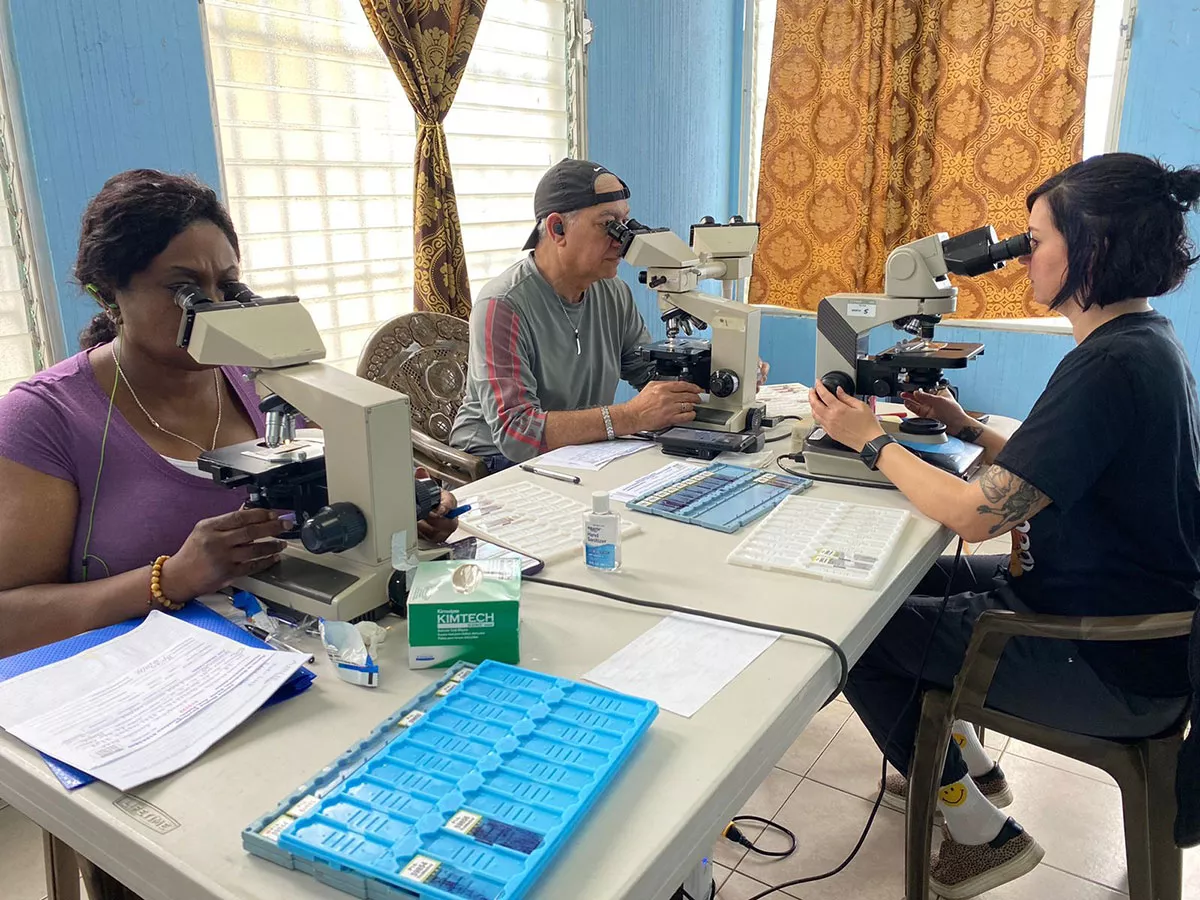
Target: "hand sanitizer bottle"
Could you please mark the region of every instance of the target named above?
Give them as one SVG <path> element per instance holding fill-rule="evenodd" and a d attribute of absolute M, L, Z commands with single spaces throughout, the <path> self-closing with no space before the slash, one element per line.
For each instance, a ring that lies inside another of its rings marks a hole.
<path fill-rule="evenodd" d="M 605 492 L 593 492 L 592 497 L 593 511 L 583 514 L 583 522 L 586 565 L 590 568 L 613 573 L 621 567 L 621 521 L 619 516 L 611 511 L 609 494 Z"/>

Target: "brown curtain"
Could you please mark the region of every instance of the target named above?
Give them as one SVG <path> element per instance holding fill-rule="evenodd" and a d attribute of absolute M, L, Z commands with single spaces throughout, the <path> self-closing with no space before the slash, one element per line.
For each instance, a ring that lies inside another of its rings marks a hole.
<path fill-rule="evenodd" d="M 1027 229 L 1025 197 L 1042 180 L 1081 158 L 1084 96 L 1092 15 L 1090 0 L 779 0 L 763 134 L 757 216 L 764 229 L 751 283 L 752 301 L 814 310 L 825 294 L 881 290 L 886 254 L 896 246 L 940 230 L 952 234 L 992 223 L 1002 238 Z M 1020 267 L 1010 266 L 986 277 L 957 279 L 959 317 L 1004 318 L 1040 315 Z"/>
<path fill-rule="evenodd" d="M 450 109 L 481 22 L 486 0 L 359 0 L 374 33 L 413 106 L 418 123 L 414 170 L 414 297 L 416 310 L 449 313 L 464 319 L 470 315 L 471 300 L 462 237 L 443 122 Z"/>

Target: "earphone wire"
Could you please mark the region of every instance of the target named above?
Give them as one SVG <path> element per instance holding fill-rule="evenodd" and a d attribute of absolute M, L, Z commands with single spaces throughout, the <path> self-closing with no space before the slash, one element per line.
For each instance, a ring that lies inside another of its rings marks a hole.
<path fill-rule="evenodd" d="M 89 559 L 95 558 L 104 568 L 106 577 L 111 576 L 107 564 L 100 557 L 92 557 L 90 553 L 90 544 L 94 528 L 95 513 L 98 497 L 99 486 L 105 459 L 107 440 L 115 403 L 115 398 L 120 378 L 120 368 L 115 366 L 113 386 L 110 395 L 107 413 L 101 442 L 98 467 L 90 507 L 88 527 L 83 548 L 83 553 L 81 563 L 83 582 L 88 580 Z M 116 340 L 112 344 L 115 363 L 117 358 Z"/>

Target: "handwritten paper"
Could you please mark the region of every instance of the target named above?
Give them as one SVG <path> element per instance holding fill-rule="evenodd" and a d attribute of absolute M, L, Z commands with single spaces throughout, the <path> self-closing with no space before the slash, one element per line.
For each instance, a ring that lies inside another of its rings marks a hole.
<path fill-rule="evenodd" d="M 655 446 L 652 442 L 637 440 L 616 440 L 580 445 L 562 447 L 549 452 L 534 461 L 537 466 L 598 471 L 612 461 L 637 453 Z"/>

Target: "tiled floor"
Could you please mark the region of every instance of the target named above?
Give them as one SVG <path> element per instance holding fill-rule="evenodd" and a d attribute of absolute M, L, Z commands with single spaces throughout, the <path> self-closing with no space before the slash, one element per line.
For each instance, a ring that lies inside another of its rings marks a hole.
<path fill-rule="evenodd" d="M 877 790 L 881 757 L 849 705 L 839 700 L 820 712 L 748 805 L 748 811 L 767 816 L 791 829 L 798 838 L 798 850 L 787 860 L 769 861 L 724 842 L 712 854 L 717 864 L 718 900 L 746 900 L 773 885 L 826 871 L 839 864 L 858 839 Z M 1010 811 L 1047 850 L 1043 863 L 1031 874 L 983 896 L 985 900 L 1116 900 L 1127 896 L 1119 791 L 1106 773 L 990 732 L 986 743 L 1003 766 L 1017 797 Z M 771 897 L 833 900 L 900 900 L 904 892 L 902 880 L 903 816 L 882 808 L 864 845 L 855 860 L 837 876 L 824 881 L 789 888 Z M 1200 897 L 1200 849 L 1185 853 L 1184 897 Z"/>
<path fill-rule="evenodd" d="M 870 809 L 879 776 L 880 756 L 848 704 L 839 700 L 820 712 L 751 798 L 744 811 L 784 824 L 796 833 L 799 846 L 790 859 L 767 862 L 724 840 L 713 851 L 719 900 L 746 900 L 780 882 L 823 872 L 839 864 L 857 840 Z M 984 900 L 1115 900 L 1127 897 L 1119 792 L 1105 773 L 989 732 L 987 744 L 1002 764 L 1017 797 L 1010 811 L 1047 850 L 1043 863 L 1032 874 L 984 896 Z M 900 900 L 903 896 L 902 872 L 903 816 L 882 808 L 857 859 L 836 877 L 771 895 L 782 900 Z M 0 900 L 41 900 L 45 893 L 40 832 L 32 823 L 0 801 Z M 1200 898 L 1200 849 L 1186 853 L 1184 898 Z M 766 835 L 763 846 L 775 847 L 776 836 Z M 751 838 L 759 837 L 759 829 L 746 829 Z"/>

